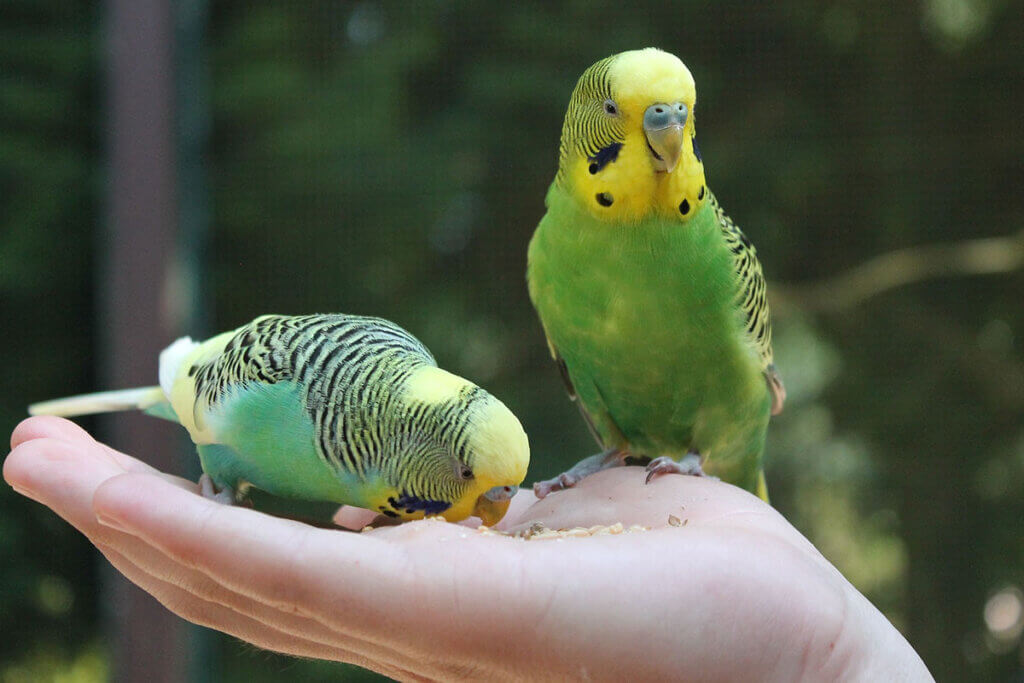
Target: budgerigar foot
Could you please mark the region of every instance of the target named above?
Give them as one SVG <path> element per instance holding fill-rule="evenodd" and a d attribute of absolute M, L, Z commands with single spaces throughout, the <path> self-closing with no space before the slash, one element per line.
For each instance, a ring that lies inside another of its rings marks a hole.
<path fill-rule="evenodd" d="M 542 499 L 551 493 L 573 487 L 579 480 L 566 471 L 551 479 L 534 483 L 534 492 L 537 497 Z"/>
<path fill-rule="evenodd" d="M 200 491 L 203 497 L 216 502 L 232 506 L 235 502 L 234 491 L 229 487 L 225 487 L 218 491 L 210 475 L 203 473 L 199 479 Z"/>
<path fill-rule="evenodd" d="M 573 487 L 586 477 L 601 470 L 622 465 L 629 454 L 625 451 L 616 448 L 612 448 L 584 459 L 579 462 L 570 469 L 554 478 L 534 483 L 534 493 L 541 500 L 551 493 Z"/>
<path fill-rule="evenodd" d="M 649 484 L 654 477 L 661 474 L 675 473 L 693 476 L 707 476 L 701 466 L 701 457 L 699 453 L 689 452 L 677 462 L 668 456 L 662 456 L 652 459 L 646 468 L 647 474 L 645 483 Z"/>

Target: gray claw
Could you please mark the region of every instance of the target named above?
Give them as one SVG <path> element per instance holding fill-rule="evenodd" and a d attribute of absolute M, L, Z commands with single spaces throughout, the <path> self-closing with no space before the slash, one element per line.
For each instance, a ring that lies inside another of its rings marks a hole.
<path fill-rule="evenodd" d="M 701 455 L 692 452 L 687 454 L 677 462 L 668 456 L 660 456 L 650 461 L 646 468 L 647 474 L 645 483 L 649 484 L 654 477 L 661 474 L 675 473 L 693 476 L 707 476 L 701 466 Z"/>
<path fill-rule="evenodd" d="M 566 472 L 561 474 L 554 478 L 535 483 L 533 487 L 535 495 L 541 500 L 551 493 L 571 488 L 577 484 L 579 480 L 572 475 Z"/>

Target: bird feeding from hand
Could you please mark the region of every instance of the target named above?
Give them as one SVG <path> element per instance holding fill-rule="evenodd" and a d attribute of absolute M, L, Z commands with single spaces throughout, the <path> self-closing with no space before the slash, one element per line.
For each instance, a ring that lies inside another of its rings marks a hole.
<path fill-rule="evenodd" d="M 333 314 L 297 316 L 267 315 L 203 342 L 180 338 L 159 355 L 159 386 L 91 394 L 33 404 L 29 413 L 67 416 L 135 409 L 182 424 L 196 444 L 204 474 L 200 483 L 205 495 L 231 503 L 251 486 L 279 496 L 360 506 L 403 521 L 437 514 L 452 522 L 474 515 L 490 526 L 501 520 L 530 462 L 528 439 L 519 421 L 503 403 L 475 384 L 438 367 L 432 355 L 415 337 L 393 323 L 378 318 Z"/>

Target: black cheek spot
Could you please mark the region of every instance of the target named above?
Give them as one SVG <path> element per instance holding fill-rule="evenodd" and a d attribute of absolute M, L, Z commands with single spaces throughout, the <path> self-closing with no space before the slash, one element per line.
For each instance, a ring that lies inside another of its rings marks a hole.
<path fill-rule="evenodd" d="M 393 518 L 398 518 L 398 513 L 394 512 L 395 511 L 385 509 L 385 510 L 381 511 L 387 516 Z"/>
<path fill-rule="evenodd" d="M 688 214 L 690 210 L 690 205 L 687 199 L 684 199 L 679 206 L 679 210 L 682 215 Z"/>
<path fill-rule="evenodd" d="M 698 195 L 698 200 L 703 200 L 705 195 L 705 187 L 702 185 L 699 190 Z"/>
<path fill-rule="evenodd" d="M 593 175 L 598 173 L 609 164 L 614 163 L 617 159 L 619 153 L 623 146 L 622 143 L 615 142 L 610 144 L 599 150 L 593 155 L 588 158 L 592 162 L 589 168 L 589 172 Z"/>
<path fill-rule="evenodd" d="M 605 192 L 603 193 L 599 193 L 595 196 L 597 203 L 604 207 L 609 207 L 613 204 L 614 200 L 611 194 Z"/>

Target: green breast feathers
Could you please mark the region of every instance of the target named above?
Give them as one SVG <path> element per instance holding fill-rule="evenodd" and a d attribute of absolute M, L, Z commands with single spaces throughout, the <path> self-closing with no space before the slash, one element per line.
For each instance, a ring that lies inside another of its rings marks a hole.
<path fill-rule="evenodd" d="M 676 57 L 652 48 L 624 53 L 602 60 L 586 71 L 572 94 L 563 129 L 559 171 L 547 197 L 547 211 L 531 241 L 528 265 L 530 293 L 564 378 L 603 450 L 557 478 L 534 486 L 540 496 L 572 485 L 584 476 L 632 457 L 650 460 L 648 477 L 665 472 L 710 473 L 767 497 L 761 467 L 768 416 L 781 410 L 785 394 L 772 362 L 771 329 L 763 272 L 752 243 L 724 212 L 707 186 L 695 128 L 696 89 L 690 72 Z"/>

